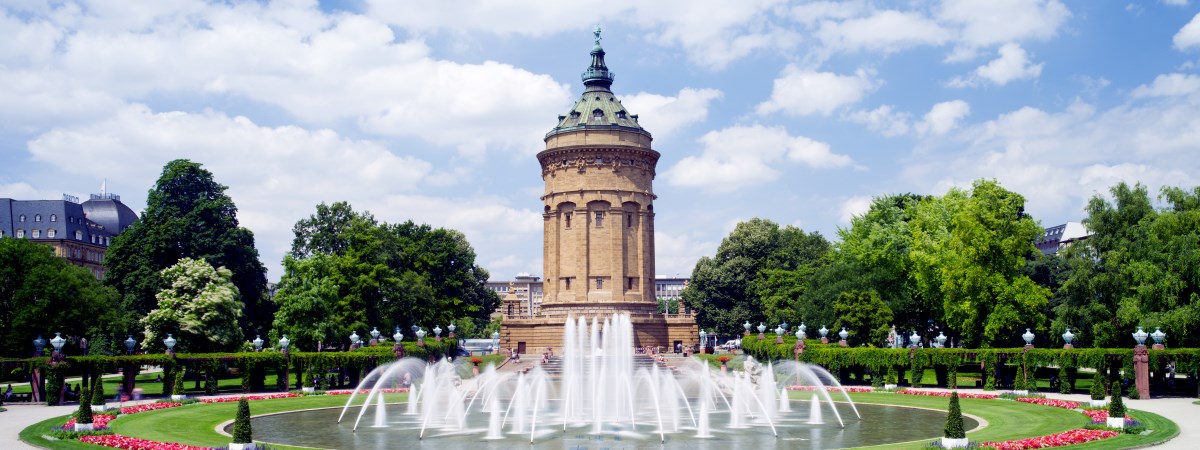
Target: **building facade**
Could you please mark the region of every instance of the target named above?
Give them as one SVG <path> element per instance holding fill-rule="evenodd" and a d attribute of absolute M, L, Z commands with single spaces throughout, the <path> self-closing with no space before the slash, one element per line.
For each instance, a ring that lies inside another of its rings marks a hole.
<path fill-rule="evenodd" d="M 1035 241 L 1035 247 L 1046 255 L 1055 254 L 1061 249 L 1069 245 L 1074 242 L 1085 239 L 1091 234 L 1084 225 L 1078 222 L 1067 222 L 1067 223 L 1050 227 L 1044 229 L 1044 233 L 1040 238 Z"/>
<path fill-rule="evenodd" d="M 537 155 L 545 188 L 543 193 L 544 249 L 543 296 L 539 307 L 523 311 L 514 306 L 515 318 L 506 317 L 502 327 L 502 345 L 520 351 L 561 346 L 563 324 L 568 317 L 592 317 L 628 313 L 634 323 L 635 345 L 691 345 L 696 327 L 693 316 L 658 314 L 654 280 L 654 200 L 653 183 L 660 154 L 652 148 L 652 135 L 638 124 L 638 116 L 627 111 L 611 90 L 614 76 L 607 68 L 598 28 L 589 67 L 581 74 L 585 90 L 568 113 L 559 116 L 557 125 L 544 138 L 546 149 Z M 530 315 L 521 320 L 520 311 Z"/>
<path fill-rule="evenodd" d="M 16 200 L 8 198 L 0 198 L 0 238 L 11 238 L 28 239 L 52 246 L 57 256 L 65 258 L 69 263 L 89 269 L 98 280 L 105 275 L 106 270 L 103 264 L 106 251 L 113 238 L 136 220 L 138 215 L 120 201 L 120 197 L 113 194 L 93 194 L 88 201 L 81 203 L 74 197 L 65 194 L 62 200 Z"/>

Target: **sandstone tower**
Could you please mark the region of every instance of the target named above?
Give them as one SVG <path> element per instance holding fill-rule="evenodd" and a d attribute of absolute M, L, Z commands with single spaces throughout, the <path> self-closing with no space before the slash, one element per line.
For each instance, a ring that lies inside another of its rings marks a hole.
<path fill-rule="evenodd" d="M 559 347 L 563 322 L 570 316 L 601 316 L 629 312 L 634 323 L 636 345 L 660 345 L 672 349 L 675 343 L 694 345 L 696 327 L 693 316 L 658 314 L 654 288 L 654 202 L 653 181 L 660 154 L 651 148 L 652 136 L 638 124 L 638 116 L 626 110 L 610 89 L 615 75 L 608 70 L 597 26 L 590 64 L 582 75 L 585 90 L 568 113 L 559 116 L 557 125 L 545 137 L 546 149 L 537 155 L 545 188 L 542 196 L 544 228 L 544 297 L 538 315 L 528 318 L 504 318 L 502 336 L 504 348 L 528 347 L 520 351 L 541 352 L 545 346 Z"/>

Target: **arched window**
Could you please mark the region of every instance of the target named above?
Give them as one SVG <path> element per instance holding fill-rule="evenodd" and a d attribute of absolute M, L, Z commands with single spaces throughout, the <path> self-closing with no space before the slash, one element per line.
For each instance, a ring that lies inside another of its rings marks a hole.
<path fill-rule="evenodd" d="M 25 236 L 25 231 L 22 229 L 17 229 L 16 232 L 16 237 L 19 238 L 24 238 Z"/>
<path fill-rule="evenodd" d="M 81 230 L 76 230 L 75 233 L 75 239 L 78 240 L 82 241 L 83 239 L 83 234 Z"/>
<path fill-rule="evenodd" d="M 37 239 L 41 237 L 41 233 L 40 230 L 36 229 L 35 229 L 33 230 L 32 231 L 32 237 L 35 239 Z"/>
<path fill-rule="evenodd" d="M 57 222 L 57 218 L 56 214 L 51 214 L 49 220 L 51 222 Z"/>
<path fill-rule="evenodd" d="M 35 214 L 34 218 L 34 222 L 41 222 L 41 215 L 39 214 Z"/>
<path fill-rule="evenodd" d="M 598 121 L 603 121 L 604 117 L 604 113 L 601 109 L 597 108 L 592 112 L 592 116 L 593 120 Z"/>
<path fill-rule="evenodd" d="M 56 236 L 56 230 L 52 228 L 47 230 L 47 237 L 50 238 L 55 238 Z"/>
<path fill-rule="evenodd" d="M 19 222 L 25 222 L 26 220 L 26 216 L 23 214 L 19 216 Z"/>

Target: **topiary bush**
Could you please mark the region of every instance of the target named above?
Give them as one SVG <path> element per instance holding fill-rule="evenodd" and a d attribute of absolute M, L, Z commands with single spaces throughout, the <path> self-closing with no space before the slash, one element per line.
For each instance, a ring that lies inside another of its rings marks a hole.
<path fill-rule="evenodd" d="M 105 405 L 105 394 L 104 392 L 102 378 L 98 377 L 92 384 L 90 399 L 90 405 L 102 406 Z"/>
<path fill-rule="evenodd" d="M 1103 379 L 1103 377 L 1100 370 L 1097 370 L 1092 382 L 1092 385 L 1089 391 L 1092 400 L 1103 400 L 1106 396 Z"/>
<path fill-rule="evenodd" d="M 234 423 L 232 436 L 233 438 L 233 443 L 247 444 L 252 442 L 252 431 L 250 421 L 250 412 L 248 400 L 244 396 L 240 398 Z"/>
<path fill-rule="evenodd" d="M 1111 387 L 1112 397 L 1109 403 L 1109 417 L 1116 418 L 1122 418 L 1125 416 L 1126 410 L 1122 400 L 1120 383 L 1118 381 L 1114 381 Z"/>
<path fill-rule="evenodd" d="M 76 423 L 83 424 L 89 424 L 93 423 L 93 417 L 90 402 L 86 400 L 89 392 L 85 389 L 82 393 L 81 391 L 79 406 L 76 415 Z"/>
<path fill-rule="evenodd" d="M 945 427 L 945 437 L 951 439 L 961 439 L 965 438 L 965 433 L 962 414 L 960 407 L 958 395 L 956 391 L 951 393 L 949 404 L 949 410 Z"/>
<path fill-rule="evenodd" d="M 1025 391 L 1029 390 L 1029 385 L 1024 365 L 1022 364 L 1017 366 L 1013 382 L 1013 390 L 1018 391 Z"/>
<path fill-rule="evenodd" d="M 173 395 L 184 395 L 184 370 L 181 368 L 176 371 L 174 375 L 174 379 L 173 383 L 172 392 Z"/>

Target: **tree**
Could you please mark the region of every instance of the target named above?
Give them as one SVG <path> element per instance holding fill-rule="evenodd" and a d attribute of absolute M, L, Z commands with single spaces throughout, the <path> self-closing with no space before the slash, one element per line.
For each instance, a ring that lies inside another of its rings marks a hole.
<path fill-rule="evenodd" d="M 182 159 L 169 162 L 148 195 L 146 209 L 139 220 L 112 240 L 105 261 L 108 271 L 105 281 L 117 289 L 131 309 L 138 315 L 146 314 L 157 305 L 156 294 L 167 285 L 159 273 L 183 258 L 202 259 L 218 267 L 225 267 L 231 271 L 231 280 L 240 293 L 246 312 L 239 326 L 265 335 L 273 316 L 273 305 L 266 301 L 266 269 L 259 260 L 252 232 L 238 225 L 236 205 L 225 192 L 227 188 L 214 180 L 213 174 L 197 163 Z"/>
<path fill-rule="evenodd" d="M 948 327 L 961 333 L 964 345 L 988 347 L 1013 343 L 1018 327 L 1045 329 L 1045 308 L 1050 292 L 1022 273 L 1026 261 L 1037 253 L 1032 241 L 1043 231 L 1024 211 L 1024 197 L 1004 189 L 994 181 L 977 180 L 970 191 L 952 189 L 945 196 L 918 204 L 912 222 L 913 248 L 910 253 L 917 290 L 926 299 L 940 298 L 943 309 L 943 321 Z"/>
<path fill-rule="evenodd" d="M 162 271 L 161 277 L 169 286 L 157 294 L 158 306 L 140 321 L 145 329 L 142 347 L 149 349 L 159 349 L 163 346 L 161 342 L 169 332 L 177 337 L 179 351 L 202 353 L 235 350 L 244 337 L 237 321 L 242 313 L 243 305 L 238 299 L 237 289 L 231 281 L 232 273 L 223 267 L 216 269 L 203 260 L 183 258 L 176 264 Z"/>
<path fill-rule="evenodd" d="M 875 291 L 851 291 L 841 293 L 835 303 L 834 308 L 838 318 L 837 327 L 845 327 L 851 334 L 866 344 L 873 347 L 884 343 L 890 330 L 893 317 L 892 310 L 886 305 Z"/>
<path fill-rule="evenodd" d="M 713 257 L 703 257 L 697 262 L 688 288 L 683 291 L 682 301 L 697 314 L 697 321 L 701 328 L 712 329 L 725 334 L 740 333 L 743 321 L 759 322 L 796 321 L 796 293 L 805 288 L 807 279 L 813 268 L 832 247 L 819 233 L 806 233 L 792 226 L 782 227 L 769 220 L 756 218 L 740 224 L 724 239 Z"/>
<path fill-rule="evenodd" d="M 40 333 L 49 339 L 51 331 L 59 331 L 72 342 L 77 337 L 93 338 L 123 332 L 128 326 L 129 320 L 114 289 L 102 285 L 89 270 L 71 265 L 65 260 L 54 255 L 54 250 L 50 246 L 24 239 L 0 238 L 0 354 L 25 357 L 32 351 L 29 342 Z"/>
<path fill-rule="evenodd" d="M 1114 418 L 1124 418 L 1126 411 L 1122 397 L 1122 389 L 1119 381 L 1113 381 L 1110 390 L 1111 398 L 1108 411 L 1109 417 Z"/>
<path fill-rule="evenodd" d="M 80 399 L 76 415 L 76 423 L 81 424 L 89 424 L 93 423 L 93 417 L 90 402 L 86 400 L 90 397 L 89 392 L 85 387 L 80 394 Z"/>
<path fill-rule="evenodd" d="M 238 401 L 237 411 L 235 418 L 232 439 L 232 443 L 248 444 L 253 442 L 252 437 L 252 428 L 250 420 L 250 410 L 248 401 L 244 395 Z"/>
<path fill-rule="evenodd" d="M 338 302 L 338 287 L 336 283 L 336 256 L 319 254 L 306 259 L 296 259 L 289 255 L 284 258 L 284 275 L 277 286 L 275 300 L 279 305 L 273 328 L 274 333 L 288 336 L 294 349 L 315 350 L 318 342 L 330 342 L 341 329 L 331 321 L 338 319 L 333 313 L 333 305 Z"/>
<path fill-rule="evenodd" d="M 952 391 L 949 402 L 949 409 L 945 428 L 944 437 L 951 439 L 961 439 L 965 438 L 965 433 L 959 398 L 956 391 Z"/>

